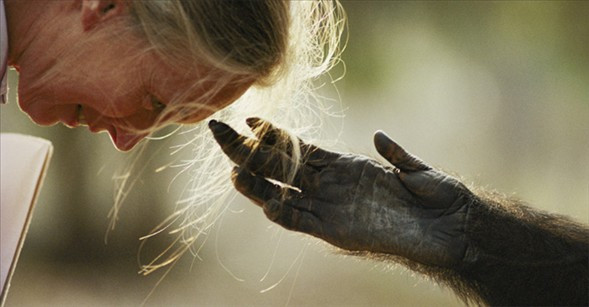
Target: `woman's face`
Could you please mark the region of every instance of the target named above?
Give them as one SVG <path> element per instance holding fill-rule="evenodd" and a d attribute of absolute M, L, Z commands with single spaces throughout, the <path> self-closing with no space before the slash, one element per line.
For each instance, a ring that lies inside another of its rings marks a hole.
<path fill-rule="evenodd" d="M 124 151 L 130 149 L 148 134 L 144 131 L 154 126 L 165 105 L 174 100 L 177 93 L 184 93 L 202 76 L 196 72 L 183 72 L 168 66 L 156 56 L 151 53 L 143 54 L 143 48 L 121 44 L 112 44 L 84 52 L 84 56 L 71 55 L 71 59 L 61 59 L 54 67 L 48 68 L 42 82 L 28 79 L 42 74 L 26 71 L 26 65 L 20 66 L 19 95 L 19 106 L 39 125 L 51 125 L 60 122 L 70 127 L 86 125 L 91 132 L 107 131 L 116 147 Z M 198 113 L 184 120 L 188 122 L 196 122 L 211 114 Z M 199 92 L 195 91 L 191 98 L 198 98 Z"/>
<path fill-rule="evenodd" d="M 145 40 L 128 31 L 107 30 L 95 31 L 72 27 L 66 22 L 56 24 L 46 29 L 42 40 L 32 43 L 39 45 L 29 49 L 38 52 L 30 54 L 23 53 L 17 67 L 19 74 L 19 106 L 39 125 L 52 125 L 59 122 L 71 127 L 86 125 L 93 132 L 107 131 L 117 149 L 125 151 L 130 149 L 148 134 L 144 130 L 154 127 L 165 105 L 182 95 L 184 100 L 191 101 L 197 100 L 204 92 L 203 87 L 193 88 L 195 83 L 211 71 L 205 67 L 180 68 L 166 64 L 156 53 L 148 50 Z M 250 84 L 237 88 L 228 88 L 225 94 L 214 99 L 208 110 L 198 111 L 182 118 L 182 122 L 196 122 L 204 119 L 214 111 L 230 103 L 243 93 Z M 123 28 L 115 25 L 109 25 L 113 29 Z"/>

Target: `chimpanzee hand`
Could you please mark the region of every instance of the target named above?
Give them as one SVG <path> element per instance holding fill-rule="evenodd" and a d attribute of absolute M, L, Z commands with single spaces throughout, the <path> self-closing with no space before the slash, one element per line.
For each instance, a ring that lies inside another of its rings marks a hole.
<path fill-rule="evenodd" d="M 385 166 L 375 160 L 359 155 L 330 152 L 298 140 L 299 144 L 293 145 L 285 132 L 260 119 L 251 118 L 246 121 L 258 138 L 249 138 L 239 134 L 226 124 L 212 120 L 209 124 L 215 138 L 229 158 L 238 165 L 233 172 L 233 181 L 237 190 L 263 208 L 268 218 L 288 229 L 313 235 L 343 249 L 354 251 L 366 251 L 398 255 L 424 264 L 447 267 L 459 264 L 466 250 L 465 225 L 467 210 L 474 196 L 465 186 L 455 179 L 432 168 L 400 147 L 382 132 L 377 132 L 373 138 L 377 151 L 395 167 Z M 296 149 L 300 150 L 302 158 L 295 172 L 289 172 L 293 167 L 292 152 Z"/>

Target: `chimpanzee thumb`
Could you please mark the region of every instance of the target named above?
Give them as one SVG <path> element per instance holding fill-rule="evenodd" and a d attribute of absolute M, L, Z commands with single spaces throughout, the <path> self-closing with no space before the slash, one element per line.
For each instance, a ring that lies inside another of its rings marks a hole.
<path fill-rule="evenodd" d="M 382 131 L 377 131 L 374 136 L 374 143 L 376 148 L 380 155 L 400 170 L 406 172 L 422 171 L 431 169 L 431 167 L 418 158 L 409 153 L 396 143 Z"/>
<path fill-rule="evenodd" d="M 447 208 L 457 201 L 462 193 L 465 189 L 461 183 L 455 179 L 434 169 L 425 171 L 406 173 L 408 172 L 399 172 L 398 176 L 406 188 L 421 200 L 423 205 L 432 208 Z"/>
<path fill-rule="evenodd" d="M 407 189 L 421 200 L 423 205 L 432 208 L 446 208 L 454 203 L 460 196 L 462 191 L 466 189 L 459 181 L 441 172 L 434 169 L 417 157 L 409 153 L 396 143 L 382 131 L 377 131 L 374 136 L 375 147 L 380 154 L 398 169 L 397 174 L 401 181 Z"/>

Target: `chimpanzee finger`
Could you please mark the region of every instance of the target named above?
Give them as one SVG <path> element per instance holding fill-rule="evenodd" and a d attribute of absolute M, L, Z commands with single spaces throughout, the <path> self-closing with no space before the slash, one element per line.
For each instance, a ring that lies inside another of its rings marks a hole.
<path fill-rule="evenodd" d="M 406 173 L 401 171 L 398 175 L 404 186 L 420 199 L 421 199 L 424 205 L 431 208 L 449 208 L 455 201 L 460 200 L 460 196 L 468 193 L 468 189 L 461 183 L 457 180 L 441 172 L 433 170 L 426 170 L 428 171 Z"/>
<path fill-rule="evenodd" d="M 271 200 L 263 204 L 264 214 L 272 221 L 282 226 L 286 229 L 305 233 L 316 236 L 322 233 L 322 221 L 315 215 L 309 211 L 299 209 L 292 205 L 290 200 L 288 200 L 281 202 L 277 200 Z"/>
<path fill-rule="evenodd" d="M 232 173 L 232 179 L 237 190 L 256 204 L 262 207 L 267 217 L 271 220 L 290 230 L 300 231 L 311 234 L 317 233 L 320 220 L 313 212 L 312 203 L 306 199 L 302 198 L 300 193 L 274 184 L 264 178 L 251 173 L 244 169 L 235 166 Z"/>
<path fill-rule="evenodd" d="M 252 150 L 252 146 L 255 142 L 255 141 L 238 133 L 226 124 L 215 120 L 209 121 L 209 126 L 217 142 L 221 147 L 224 153 L 234 162 L 239 165 L 243 164 L 251 156 Z"/>
<path fill-rule="evenodd" d="M 384 158 L 400 170 L 406 172 L 420 171 L 433 169 L 431 167 L 415 156 L 405 151 L 401 146 L 396 143 L 383 132 L 381 131 L 377 131 L 374 136 L 374 143 L 377 150 Z"/>
<path fill-rule="evenodd" d="M 253 133 L 257 136 L 261 143 L 269 146 L 273 146 L 282 139 L 288 138 L 288 134 L 282 130 L 277 128 L 269 122 L 256 117 L 251 117 L 246 119 L 246 123 L 251 129 Z"/>
<path fill-rule="evenodd" d="M 291 172 L 293 163 L 292 158 L 285 152 L 274 148 L 270 146 L 264 146 L 257 140 L 243 136 L 238 133 L 225 123 L 211 120 L 209 126 L 216 140 L 220 145 L 225 154 L 234 162 L 240 166 L 247 169 L 251 172 L 285 182 Z"/>
<path fill-rule="evenodd" d="M 330 206 L 319 200 L 304 197 L 303 193 L 290 188 L 282 187 L 269 181 L 263 177 L 259 176 L 239 167 L 235 167 L 232 172 L 232 180 L 237 190 L 261 207 L 263 203 L 272 200 L 276 200 L 280 202 L 284 202 L 297 209 L 310 212 L 317 216 L 321 215 L 322 210 Z"/>
<path fill-rule="evenodd" d="M 238 167 L 235 167 L 232 172 L 232 180 L 234 185 L 238 191 L 258 205 L 263 207 L 263 203 L 272 199 L 279 199 L 287 196 L 288 191 L 277 185 L 270 182 L 263 177 L 251 173 L 246 169 Z"/>
<path fill-rule="evenodd" d="M 283 142 L 284 149 L 286 155 L 292 155 L 293 143 L 298 142 L 303 163 L 308 164 L 315 168 L 326 165 L 342 155 L 328 151 L 314 145 L 306 143 L 299 138 L 293 137 L 283 130 L 276 127 L 267 121 L 256 117 L 251 117 L 246 120 L 248 125 L 263 145 L 274 146 L 280 143 L 281 139 Z"/>
<path fill-rule="evenodd" d="M 211 119 L 209 126 L 216 140 L 219 144 L 226 155 L 234 162 L 252 172 L 264 175 L 264 176 L 273 178 L 278 176 L 272 176 L 273 173 L 284 173 L 283 169 L 288 169 L 290 164 L 289 157 L 279 151 L 275 151 L 266 146 L 261 146 L 257 140 L 243 136 L 226 124 Z M 274 178 L 278 180 L 283 181 L 283 178 Z"/>

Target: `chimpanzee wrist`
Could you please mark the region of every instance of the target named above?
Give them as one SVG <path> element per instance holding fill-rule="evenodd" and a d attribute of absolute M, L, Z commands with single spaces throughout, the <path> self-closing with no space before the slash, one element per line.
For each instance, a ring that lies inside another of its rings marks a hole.
<path fill-rule="evenodd" d="M 588 274 L 589 252 L 588 233 L 587 229 L 567 219 L 535 210 L 521 204 L 514 200 L 510 200 L 494 195 L 485 195 L 481 197 L 476 197 L 468 212 L 465 229 L 467 246 L 462 263 L 455 270 L 478 294 L 488 305 L 586 305 L 589 301 L 589 278 Z"/>

